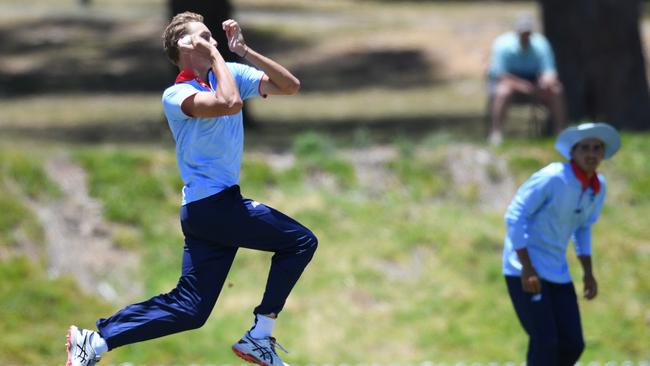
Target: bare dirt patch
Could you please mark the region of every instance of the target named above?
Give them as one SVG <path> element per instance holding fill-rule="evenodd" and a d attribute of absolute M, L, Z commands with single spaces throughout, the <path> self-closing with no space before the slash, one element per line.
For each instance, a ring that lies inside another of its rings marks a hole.
<path fill-rule="evenodd" d="M 59 185 L 63 194 L 58 200 L 47 202 L 29 202 L 31 209 L 35 212 L 45 231 L 48 273 L 51 277 L 70 275 L 74 277 L 84 291 L 96 294 L 109 301 L 135 298 L 143 292 L 143 284 L 133 278 L 139 267 L 139 256 L 135 252 L 120 250 L 113 245 L 111 239 L 111 226 L 103 219 L 101 203 L 89 196 L 86 181 L 86 174 L 82 168 L 65 156 L 55 156 L 46 161 L 45 168 L 48 178 Z"/>
<path fill-rule="evenodd" d="M 480 208 L 503 212 L 514 194 L 516 187 L 514 179 L 508 170 L 506 160 L 494 154 L 486 148 L 467 144 L 457 144 L 448 148 L 447 155 L 448 166 L 455 186 L 460 190 L 472 189 L 477 203 Z"/>

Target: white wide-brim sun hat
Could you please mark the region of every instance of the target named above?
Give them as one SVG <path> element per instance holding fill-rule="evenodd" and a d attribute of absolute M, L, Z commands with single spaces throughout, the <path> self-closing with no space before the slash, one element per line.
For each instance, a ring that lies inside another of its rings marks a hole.
<path fill-rule="evenodd" d="M 609 159 L 619 150 L 621 143 L 620 136 L 615 128 L 606 123 L 584 123 L 577 126 L 568 128 L 561 132 L 556 141 L 555 146 L 556 150 L 567 159 L 571 159 L 571 152 L 574 145 L 583 139 L 592 138 L 598 139 L 604 142 L 605 150 L 604 159 Z"/>

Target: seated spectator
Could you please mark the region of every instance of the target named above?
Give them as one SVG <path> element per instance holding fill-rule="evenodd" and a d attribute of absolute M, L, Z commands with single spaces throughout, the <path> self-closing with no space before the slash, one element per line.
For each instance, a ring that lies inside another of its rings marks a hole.
<path fill-rule="evenodd" d="M 503 123 L 510 105 L 514 98 L 523 96 L 531 98 L 534 102 L 539 102 L 547 106 L 551 115 L 554 133 L 559 132 L 566 124 L 566 115 L 562 85 L 557 76 L 552 48 L 544 35 L 533 31 L 533 21 L 530 15 L 522 15 L 516 20 L 514 30 L 501 35 L 494 41 L 488 75 L 488 92 L 492 99 L 490 115 L 492 124 L 488 140 L 492 144 L 501 144 L 503 137 Z"/>

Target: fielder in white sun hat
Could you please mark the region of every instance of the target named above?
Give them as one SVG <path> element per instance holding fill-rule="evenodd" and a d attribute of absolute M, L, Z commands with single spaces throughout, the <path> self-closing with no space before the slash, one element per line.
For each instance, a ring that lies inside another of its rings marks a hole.
<path fill-rule="evenodd" d="M 584 139 L 589 138 L 594 138 L 603 141 L 605 145 L 605 150 L 604 159 L 609 159 L 619 150 L 621 143 L 620 136 L 616 129 L 607 123 L 594 122 L 596 123 L 583 123 L 577 126 L 570 127 L 561 132 L 556 141 L 555 147 L 558 152 L 567 159 L 571 159 L 571 151 L 575 144 Z"/>

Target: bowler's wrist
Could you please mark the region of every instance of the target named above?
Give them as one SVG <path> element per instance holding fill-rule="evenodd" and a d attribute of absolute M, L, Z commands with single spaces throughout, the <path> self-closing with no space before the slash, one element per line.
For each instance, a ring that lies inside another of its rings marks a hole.
<path fill-rule="evenodd" d="M 249 47 L 245 45 L 244 47 L 244 51 L 240 54 L 238 54 L 239 57 L 244 58 L 248 55 L 249 49 Z"/>
<path fill-rule="evenodd" d="M 210 57 L 214 60 L 223 60 L 223 58 L 219 51 L 216 48 L 210 52 Z"/>

